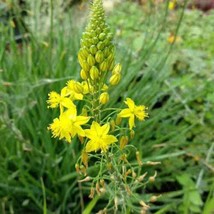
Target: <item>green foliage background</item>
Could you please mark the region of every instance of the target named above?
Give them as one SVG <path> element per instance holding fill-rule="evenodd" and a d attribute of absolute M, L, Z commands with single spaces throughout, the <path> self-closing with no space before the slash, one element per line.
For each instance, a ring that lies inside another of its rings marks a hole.
<path fill-rule="evenodd" d="M 185 11 L 181 9 L 171 12 L 167 10 L 167 5 L 163 5 L 156 9 L 151 5 L 144 8 L 128 1 L 118 5 L 108 15 L 108 22 L 115 34 L 115 41 L 118 62 L 123 64 L 123 80 L 111 94 L 111 101 L 108 106 L 120 106 L 124 97 L 130 96 L 139 104 L 144 104 L 149 107 L 150 118 L 137 126 L 135 137 L 132 142 L 139 149 L 144 161 L 161 161 L 161 165 L 144 169 L 152 176 L 155 169 L 158 173 L 156 181 L 152 184 L 148 185 L 146 190 L 142 190 L 142 197 L 147 201 L 152 194 L 162 194 L 157 203 L 151 206 L 151 213 L 200 213 L 209 214 L 214 211 L 213 202 L 213 193 L 214 189 L 213 176 L 214 124 L 213 120 L 214 106 L 214 72 L 214 50 L 213 45 L 214 33 L 212 29 L 214 25 L 214 12 L 205 15 L 198 11 Z M 74 143 L 69 145 L 52 138 L 46 128 L 57 112 L 47 109 L 46 102 L 48 92 L 52 90 L 59 90 L 70 78 L 79 79 L 80 68 L 77 61 L 77 54 L 79 47 L 79 42 L 86 20 L 80 17 L 87 17 L 88 10 L 83 6 L 81 10 L 77 7 L 62 13 L 60 5 L 50 3 L 45 11 L 41 1 L 29 1 L 28 8 L 30 14 L 24 19 L 30 29 L 30 40 L 25 42 L 19 47 L 13 39 L 13 26 L 0 24 L 0 171 L 0 213 L 80 213 L 81 207 L 86 206 L 84 213 L 88 213 L 89 193 L 89 184 L 81 185 L 77 183 L 78 178 L 74 165 L 82 147 Z M 176 33 L 179 26 L 179 35 L 182 40 L 172 46 L 166 41 L 171 33 Z M 96 198 L 92 207 L 94 213 L 103 207 L 107 199 L 102 197 L 98 203 Z M 95 167 L 91 166 L 89 170 L 97 171 Z M 135 161 L 134 155 L 129 156 Z M 184 12 L 184 16 L 181 23 L 180 22 Z"/>

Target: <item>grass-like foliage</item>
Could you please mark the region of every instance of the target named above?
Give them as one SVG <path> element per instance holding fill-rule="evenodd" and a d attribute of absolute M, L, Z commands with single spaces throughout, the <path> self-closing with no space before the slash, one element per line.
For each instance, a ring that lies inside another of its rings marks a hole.
<path fill-rule="evenodd" d="M 116 47 L 116 61 L 122 63 L 121 82 L 109 91 L 110 102 L 106 104 L 107 108 L 124 108 L 123 100 L 127 97 L 131 97 L 138 104 L 143 104 L 148 107 L 149 118 L 142 123 L 138 122 L 135 130 L 135 134 L 130 144 L 136 147 L 142 162 L 143 171 L 148 173 L 147 178 L 154 176 L 154 170 L 158 175 L 147 184 L 146 188 L 138 189 L 137 192 L 145 202 L 152 202 L 149 213 L 199 213 L 208 214 L 213 212 L 213 193 L 214 189 L 213 180 L 213 116 L 214 110 L 213 84 L 214 78 L 213 74 L 214 66 L 213 60 L 214 50 L 212 45 L 214 36 L 212 28 L 214 17 L 212 10 L 208 16 L 196 11 L 184 11 L 182 4 L 177 11 L 169 10 L 168 5 L 169 1 L 159 5 L 154 5 L 151 0 L 148 5 L 140 6 L 132 2 L 127 1 L 115 6 L 114 10 L 107 15 L 109 25 L 114 35 L 114 43 Z M 25 28 L 20 20 L 14 24 L 13 16 L 20 17 L 20 11 L 14 0 L 12 16 L 1 16 L 0 31 L 0 207 L 0 213 L 95 213 L 104 208 L 109 199 L 104 195 L 89 199 L 90 189 L 90 182 L 77 182 L 81 178 L 75 170 L 75 165 L 82 152 L 82 144 L 75 142 L 70 144 L 52 137 L 47 127 L 58 114 L 57 110 L 48 110 L 46 101 L 50 91 L 60 91 L 70 79 L 80 80 L 80 66 L 78 62 L 78 52 L 80 48 L 80 39 L 87 19 L 82 23 L 82 17 L 89 13 L 85 4 L 74 8 L 63 8 L 51 1 L 45 10 L 42 1 L 26 1 L 27 16 L 24 16 Z M 29 30 L 28 37 L 19 45 L 14 39 L 14 33 L 17 26 L 21 32 L 26 32 L 26 26 Z M 138 164 L 134 150 L 129 153 L 128 157 L 131 164 Z M 88 172 L 95 176 L 99 168 L 95 164 L 88 167 Z M 151 167 L 152 162 L 162 163 Z M 151 199 L 152 194 L 160 197 Z M 1 11 L 8 11 L 5 5 Z M 133 202 L 137 207 L 140 203 Z M 81 102 L 77 108 L 82 108 Z"/>

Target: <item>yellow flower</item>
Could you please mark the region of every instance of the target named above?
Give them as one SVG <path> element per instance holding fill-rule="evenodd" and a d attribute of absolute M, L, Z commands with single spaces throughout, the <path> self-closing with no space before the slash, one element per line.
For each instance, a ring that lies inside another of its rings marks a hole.
<path fill-rule="evenodd" d="M 169 10 L 174 10 L 176 6 L 176 0 L 172 0 L 170 1 L 168 6 Z"/>
<path fill-rule="evenodd" d="M 47 101 L 48 105 L 48 107 L 52 108 L 56 108 L 56 107 L 60 106 L 60 110 L 62 111 L 63 107 L 70 108 L 75 108 L 75 106 L 71 99 L 65 96 L 67 96 L 67 89 L 65 86 L 61 91 L 61 92 L 59 95 L 57 92 L 53 91 L 48 94 L 49 98 Z"/>
<path fill-rule="evenodd" d="M 102 150 L 100 151 L 106 152 L 110 144 L 111 144 L 118 141 L 116 137 L 112 135 L 108 135 L 108 133 L 110 129 L 110 125 L 108 124 L 106 124 L 102 126 L 101 126 L 96 122 L 94 120 L 90 128 L 90 129 L 85 130 L 86 137 L 90 139 L 87 144 L 86 147 L 86 152 L 90 152 L 95 151 L 95 152 L 100 149 Z"/>
<path fill-rule="evenodd" d="M 181 42 L 182 38 L 181 40 L 181 37 L 173 35 L 174 34 L 170 34 L 170 35 L 167 39 L 168 43 L 172 44 L 173 43 L 177 43 Z"/>
<path fill-rule="evenodd" d="M 129 98 L 126 98 L 125 104 L 129 107 L 127 108 L 122 110 L 118 115 L 120 117 L 125 118 L 129 117 L 129 126 L 131 130 L 135 125 L 134 121 L 136 116 L 139 120 L 143 121 L 146 118 L 144 117 L 148 117 L 148 114 L 145 112 L 146 108 L 146 107 L 142 105 L 138 106 L 136 106 L 133 100 Z"/>
<path fill-rule="evenodd" d="M 53 137 L 59 137 L 59 139 L 63 139 L 64 137 L 69 143 L 71 142 L 71 138 L 73 138 L 76 134 L 80 136 L 85 136 L 85 132 L 82 128 L 81 125 L 86 124 L 89 120 L 90 119 L 89 117 L 81 116 L 77 116 L 77 113 L 76 108 L 71 108 L 65 111 L 66 112 L 61 113 L 60 117 L 55 119 L 54 120 L 52 124 L 50 124 L 49 128 L 52 132 L 53 133 Z"/>

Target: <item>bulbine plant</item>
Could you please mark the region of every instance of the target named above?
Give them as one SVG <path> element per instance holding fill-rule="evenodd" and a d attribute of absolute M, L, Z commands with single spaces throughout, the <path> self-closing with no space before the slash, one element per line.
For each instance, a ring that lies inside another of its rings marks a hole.
<path fill-rule="evenodd" d="M 102 0 L 94 0 L 91 4 L 91 8 L 90 20 L 81 40 L 81 47 L 78 53 L 78 59 L 81 67 L 80 76 L 83 81 L 69 80 L 60 93 L 53 91 L 49 93 L 47 103 L 50 108 L 59 108 L 59 117 L 54 119 L 48 128 L 52 132 L 53 136 L 71 143 L 80 143 L 82 147 L 81 155 L 77 161 L 76 166 L 76 170 L 81 176 L 79 182 L 90 182 L 91 188 L 88 196 L 92 199 L 97 195 L 108 201 L 105 207 L 99 213 L 115 213 L 119 212 L 124 213 L 130 212 L 145 213 L 149 208 L 148 201 L 155 201 L 158 196 L 153 196 L 146 201 L 142 195 L 143 189 L 148 182 L 154 182 L 156 174 L 147 178 L 147 173 L 142 171 L 142 162 L 140 156 L 140 152 L 130 143 L 134 137 L 134 131 L 136 120 L 144 121 L 148 117 L 147 108 L 143 105 L 138 105 L 130 98 L 126 98 L 122 104 L 125 108 L 113 108 L 106 105 L 111 99 L 111 94 L 108 92 L 121 81 L 122 74 L 121 73 L 122 67 L 120 63 L 115 63 L 115 48 L 112 41 L 113 37 L 109 27 L 106 23 Z M 130 155 L 133 155 L 133 151 L 136 158 L 136 162 L 132 163 L 128 160 Z M 89 168 L 92 164 L 96 166 L 96 173 L 92 172 Z M 147 162 L 146 165 L 155 165 L 155 162 Z M 77 108 L 77 104 L 82 107 Z"/>

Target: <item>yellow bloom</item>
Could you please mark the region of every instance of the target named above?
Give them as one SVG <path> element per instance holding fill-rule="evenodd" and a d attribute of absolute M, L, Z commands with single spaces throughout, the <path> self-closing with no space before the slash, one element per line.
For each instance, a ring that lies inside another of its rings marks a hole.
<path fill-rule="evenodd" d="M 65 111 L 66 112 L 61 113 L 60 117 L 55 119 L 54 120 L 52 124 L 50 124 L 49 128 L 52 132 L 53 133 L 53 137 L 59 137 L 59 139 L 63 139 L 64 137 L 69 143 L 71 142 L 71 138 L 73 138 L 76 134 L 80 136 L 85 136 L 85 132 L 82 128 L 81 125 L 86 124 L 89 120 L 90 119 L 89 117 L 81 116 L 77 116 L 77 113 L 76 108 L 71 108 Z"/>
<path fill-rule="evenodd" d="M 176 0 L 172 0 L 170 1 L 168 6 L 169 10 L 174 10 L 176 6 Z"/>
<path fill-rule="evenodd" d="M 170 35 L 167 39 L 168 43 L 172 44 L 173 43 L 177 43 L 181 42 L 182 38 L 181 40 L 181 37 L 173 35 L 174 34 L 170 34 Z"/>
<path fill-rule="evenodd" d="M 57 92 L 53 91 L 48 94 L 49 98 L 47 101 L 48 105 L 48 107 L 52 108 L 56 108 L 56 107 L 60 106 L 61 111 L 63 107 L 70 108 L 75 108 L 75 105 L 74 104 L 70 98 L 66 97 L 67 95 L 67 90 L 65 86 L 61 91 L 61 92 L 59 95 Z"/>
<path fill-rule="evenodd" d="M 139 120 L 141 120 L 141 121 L 145 119 L 145 117 L 148 117 L 148 114 L 145 112 L 146 108 L 146 107 L 142 105 L 138 106 L 136 106 L 133 100 L 129 98 L 126 98 L 125 104 L 129 107 L 127 108 L 122 110 L 118 115 L 120 117 L 125 118 L 129 117 L 129 126 L 131 130 L 135 125 L 134 121 L 136 116 Z"/>
<path fill-rule="evenodd" d="M 90 129 L 85 130 L 86 137 L 90 139 L 87 144 L 86 147 L 86 152 L 90 152 L 95 151 L 95 152 L 100 149 L 102 150 L 100 151 L 106 152 L 110 144 L 111 144 L 118 141 L 116 137 L 112 135 L 108 135 L 108 133 L 110 129 L 110 125 L 108 124 L 106 124 L 102 126 L 101 126 L 96 122 L 94 120 L 90 128 Z"/>

